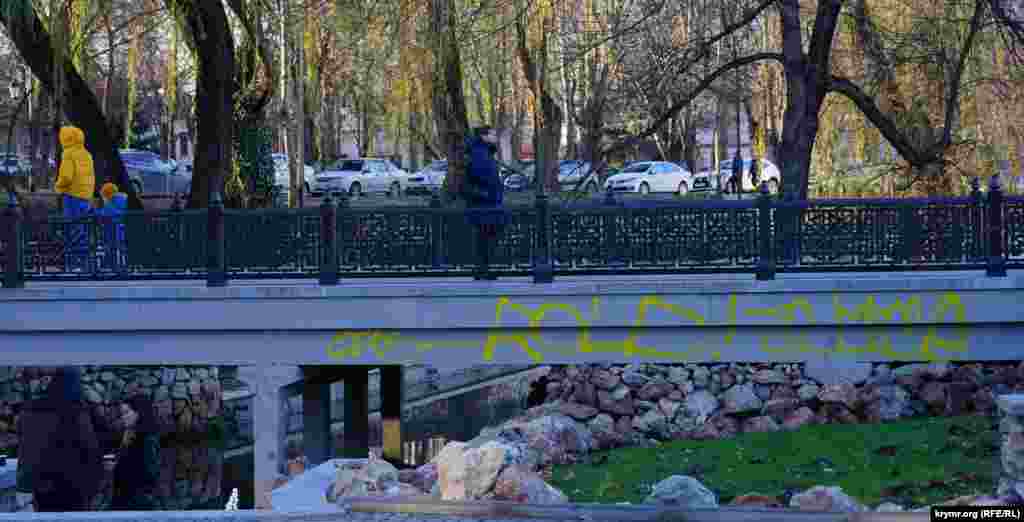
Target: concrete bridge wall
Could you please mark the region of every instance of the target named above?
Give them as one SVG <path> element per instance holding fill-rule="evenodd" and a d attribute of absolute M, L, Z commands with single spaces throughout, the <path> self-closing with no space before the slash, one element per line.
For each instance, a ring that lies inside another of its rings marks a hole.
<path fill-rule="evenodd" d="M 698 276 L 651 278 L 564 278 L 546 286 L 513 280 L 485 284 L 462 282 L 440 285 L 413 280 L 360 282 L 346 281 L 335 288 L 296 283 L 238 285 L 221 289 L 201 286 L 137 285 L 46 286 L 40 283 L 21 290 L 0 290 L 0 341 L 4 347 L 2 364 L 207 364 L 250 365 L 427 364 L 444 370 L 483 364 L 546 364 L 610 361 L 714 361 L 825 360 L 838 357 L 860 360 L 1024 359 L 1024 313 L 1024 276 L 1013 272 L 1007 278 L 987 278 L 977 273 L 903 274 L 827 274 L 789 275 L 761 283 L 747 276 Z"/>

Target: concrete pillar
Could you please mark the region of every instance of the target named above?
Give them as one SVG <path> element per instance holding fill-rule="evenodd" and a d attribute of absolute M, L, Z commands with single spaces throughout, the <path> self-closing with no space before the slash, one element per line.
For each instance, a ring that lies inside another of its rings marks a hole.
<path fill-rule="evenodd" d="M 309 467 L 314 467 L 325 462 L 333 456 L 333 449 L 331 431 L 331 410 L 330 383 L 326 381 L 315 381 L 305 381 L 302 386 L 303 420 L 303 450 Z"/>
<path fill-rule="evenodd" d="M 402 413 L 404 398 L 404 367 L 400 365 L 388 365 L 380 368 L 381 415 L 383 438 L 383 456 L 394 461 L 402 462 Z"/>
<path fill-rule="evenodd" d="M 276 479 L 284 473 L 286 462 L 286 442 L 287 422 L 282 405 L 285 396 L 284 387 L 302 380 L 302 374 L 297 366 L 246 366 L 239 368 L 238 378 L 247 384 L 254 394 L 252 407 L 255 504 L 257 508 L 264 507 L 269 508 L 269 494 Z"/>
<path fill-rule="evenodd" d="M 343 377 L 344 387 L 344 437 L 343 458 L 368 458 L 369 450 L 368 374 L 369 368 L 364 366 L 349 366 L 344 369 Z"/>
<path fill-rule="evenodd" d="M 1001 498 L 1015 499 L 1015 501 L 1024 498 L 1024 394 L 999 395 L 997 402 L 1000 417 L 1001 457 L 1000 473 L 996 495 Z"/>

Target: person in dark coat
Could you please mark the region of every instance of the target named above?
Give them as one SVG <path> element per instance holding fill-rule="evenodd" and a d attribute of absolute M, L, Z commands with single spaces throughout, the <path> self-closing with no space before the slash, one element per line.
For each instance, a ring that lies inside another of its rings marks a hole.
<path fill-rule="evenodd" d="M 46 396 L 30 404 L 27 411 L 22 412 L 20 421 L 22 448 L 18 465 L 26 467 L 22 481 L 32 492 L 36 512 L 68 512 L 89 510 L 102 477 L 102 453 L 93 426 L 91 416 L 82 403 L 81 373 L 77 367 L 59 368 L 47 389 Z"/>
<path fill-rule="evenodd" d="M 504 185 L 498 173 L 498 166 L 494 156 L 497 150 L 497 134 L 491 127 L 480 127 L 475 130 L 473 136 L 468 139 L 466 145 L 470 162 L 465 184 L 467 220 L 478 230 L 476 245 L 478 260 L 478 268 L 474 280 L 493 280 L 497 277 L 489 273 L 488 268 L 494 243 L 502 228 L 507 223 L 507 215 L 503 207 L 503 199 Z"/>
<path fill-rule="evenodd" d="M 114 473 L 114 492 L 111 504 L 111 510 L 145 511 L 159 509 L 159 503 L 155 495 L 160 473 L 160 432 L 153 405 L 148 398 L 137 396 L 128 400 L 124 409 L 125 417 L 134 417 L 134 425 L 128 427 L 123 438 Z"/>

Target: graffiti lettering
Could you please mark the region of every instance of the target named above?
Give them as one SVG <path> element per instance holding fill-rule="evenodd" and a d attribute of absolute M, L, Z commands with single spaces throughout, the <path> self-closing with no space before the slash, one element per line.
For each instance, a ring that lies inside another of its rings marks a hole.
<path fill-rule="evenodd" d="M 614 338 L 595 339 L 594 325 L 601 322 L 601 298 L 593 297 L 588 310 L 569 303 L 557 302 L 527 305 L 502 296 L 496 300 L 494 321 L 480 338 L 467 340 L 427 339 L 394 331 L 350 330 L 336 332 L 327 348 L 327 358 L 334 360 L 353 360 L 372 355 L 382 361 L 397 362 L 394 352 L 401 351 L 408 357 L 439 350 L 479 351 L 480 362 L 493 362 L 497 350 L 510 349 L 519 351 L 534 363 L 543 363 L 548 355 L 556 355 L 563 359 L 579 354 L 616 354 L 619 358 L 660 361 L 720 360 L 723 350 L 735 348 L 737 336 L 747 328 L 759 331 L 758 349 L 763 353 L 778 355 L 806 353 L 870 354 L 893 360 L 942 360 L 965 356 L 969 346 L 966 308 L 959 294 L 949 292 L 926 299 L 919 295 L 886 297 L 887 303 L 875 295 L 849 297 L 833 296 L 830 303 L 799 297 L 775 306 L 759 306 L 752 296 L 745 296 L 746 306 L 736 294 L 728 297 L 722 319 L 711 320 L 699 309 L 653 295 L 638 297 L 624 333 L 611 334 Z M 668 350 L 644 343 L 643 336 L 655 325 L 682 327 L 697 334 L 696 341 L 691 334 L 687 345 Z M 565 331 L 564 318 L 558 328 L 543 324 L 556 316 L 570 319 L 572 333 L 572 343 L 551 339 L 551 330 Z M 816 342 L 808 332 L 811 327 L 831 328 L 830 343 Z M 947 325 L 955 333 L 949 337 L 941 337 L 939 325 Z M 901 343 L 894 343 L 894 336 L 904 337 Z M 899 334 L 893 334 L 893 327 L 902 327 Z M 712 309 L 707 314 L 717 318 Z"/>

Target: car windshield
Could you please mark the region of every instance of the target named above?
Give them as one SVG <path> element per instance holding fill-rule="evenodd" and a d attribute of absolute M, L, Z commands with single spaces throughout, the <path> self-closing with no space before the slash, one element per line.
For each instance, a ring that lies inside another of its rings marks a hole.
<path fill-rule="evenodd" d="M 447 170 L 447 160 L 435 160 L 428 166 L 427 170 L 436 171 L 443 171 Z"/>
<path fill-rule="evenodd" d="M 333 170 L 344 171 L 361 171 L 363 168 L 363 161 L 359 160 L 342 160 L 335 165 Z"/>
<path fill-rule="evenodd" d="M 647 163 L 635 163 L 628 166 L 622 170 L 622 173 L 642 173 L 648 170 L 651 164 Z"/>

